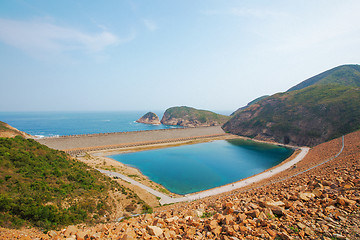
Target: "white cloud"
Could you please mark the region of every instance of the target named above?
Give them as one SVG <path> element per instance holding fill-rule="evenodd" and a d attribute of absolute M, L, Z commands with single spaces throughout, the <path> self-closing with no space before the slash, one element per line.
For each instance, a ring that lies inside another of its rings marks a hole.
<path fill-rule="evenodd" d="M 349 44 L 350 40 L 359 40 L 360 36 L 360 25 L 356 24 L 360 19 L 358 12 L 360 8 L 360 4 L 353 6 L 342 5 L 338 6 L 330 6 L 323 10 L 323 13 L 316 13 L 316 11 L 311 12 L 311 16 L 305 17 L 307 13 L 293 15 L 282 19 L 278 22 L 269 25 L 264 32 L 259 34 L 270 40 L 271 43 L 275 43 L 272 48 L 276 51 L 286 51 L 290 52 L 297 51 L 302 51 L 306 49 L 326 47 L 329 49 Z"/>
<path fill-rule="evenodd" d="M 78 50 L 90 52 L 99 52 L 109 46 L 132 40 L 134 37 L 134 34 L 125 39 L 120 39 L 112 33 L 107 31 L 103 31 L 98 33 L 86 33 L 75 29 L 58 26 L 53 24 L 41 21 L 20 21 L 4 19 L 0 19 L 0 41 L 1 41 L 7 44 L 31 53 L 59 53 L 69 51 Z"/>
<path fill-rule="evenodd" d="M 273 17 L 284 16 L 287 14 L 283 12 L 270 10 L 253 8 L 239 8 L 233 7 L 235 8 L 231 8 L 223 10 L 208 10 L 202 11 L 202 14 L 209 15 L 226 15 L 242 17 L 249 17 L 260 18 Z"/>
<path fill-rule="evenodd" d="M 147 19 L 145 19 L 143 20 L 144 24 L 149 31 L 154 31 L 158 29 L 158 27 L 154 21 Z"/>

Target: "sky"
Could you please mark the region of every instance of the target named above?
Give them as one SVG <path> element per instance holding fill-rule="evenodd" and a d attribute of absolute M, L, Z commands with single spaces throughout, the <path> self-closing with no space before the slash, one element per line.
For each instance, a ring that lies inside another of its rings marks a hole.
<path fill-rule="evenodd" d="M 149 111 L 164 110 L 173 106 L 187 106 L 214 111 L 235 110 L 258 97 L 284 91 L 308 78 L 339 65 L 360 63 L 360 0 L 350 0 L 235 0 L 199 0 L 165 1 L 109 0 L 105 1 L 73 0 L 50 1 L 46 0 L 0 0 L 0 111 L 116 111 L 139 110 Z"/>

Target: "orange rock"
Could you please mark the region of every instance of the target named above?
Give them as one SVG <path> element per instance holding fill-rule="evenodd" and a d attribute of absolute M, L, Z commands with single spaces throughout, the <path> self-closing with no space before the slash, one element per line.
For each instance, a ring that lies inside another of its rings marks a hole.
<path fill-rule="evenodd" d="M 118 239 L 121 240 L 134 240 L 137 239 L 133 237 L 126 234 L 124 234 Z"/>
<path fill-rule="evenodd" d="M 218 226 L 214 228 L 214 230 L 213 228 L 211 232 L 215 235 L 218 236 L 220 235 L 222 231 L 222 227 Z"/>
<path fill-rule="evenodd" d="M 275 238 L 277 234 L 276 232 L 268 228 L 266 230 L 269 235 L 273 238 Z"/>
<path fill-rule="evenodd" d="M 76 226 L 72 225 L 70 226 L 68 226 L 66 230 L 65 230 L 63 234 L 64 234 L 65 237 L 70 237 L 70 235 L 75 235 L 78 230 Z"/>
<path fill-rule="evenodd" d="M 301 231 L 298 232 L 300 233 L 298 233 L 301 238 L 304 238 L 305 237 L 305 233 L 302 229 Z"/>
<path fill-rule="evenodd" d="M 147 226 L 147 229 L 149 234 L 157 237 L 161 235 L 163 232 L 164 231 L 160 228 L 156 226 Z"/>
<path fill-rule="evenodd" d="M 224 230 L 227 234 L 231 236 L 235 235 L 235 230 L 230 226 L 226 226 L 225 225 Z"/>
<path fill-rule="evenodd" d="M 248 230 L 248 228 L 244 226 L 240 226 L 239 228 L 240 232 L 246 233 Z"/>
<path fill-rule="evenodd" d="M 76 234 L 76 239 L 79 240 L 85 240 L 87 233 L 82 231 L 78 231 Z"/>
<path fill-rule="evenodd" d="M 316 196 L 315 195 L 314 193 L 306 192 L 303 192 L 299 193 L 299 198 L 304 201 L 308 201 L 312 198 Z"/>
<path fill-rule="evenodd" d="M 211 230 L 216 229 L 214 228 L 218 227 L 218 225 L 217 220 L 211 220 L 208 225 L 208 228 Z"/>
<path fill-rule="evenodd" d="M 247 216 L 248 215 L 243 214 L 239 214 L 238 217 L 240 221 L 241 222 L 245 220 L 246 220 Z"/>
<path fill-rule="evenodd" d="M 54 238 L 58 235 L 57 232 L 53 231 L 55 230 L 50 230 L 47 234 L 52 238 Z"/>
<path fill-rule="evenodd" d="M 231 215 L 226 215 L 224 220 L 226 221 L 224 221 L 226 225 L 234 225 L 235 223 L 235 217 Z"/>
<path fill-rule="evenodd" d="M 356 201 L 350 200 L 344 197 L 338 197 L 336 201 L 337 203 L 343 206 L 348 205 L 352 205 L 356 204 Z"/>
<path fill-rule="evenodd" d="M 18 239 L 23 240 L 32 240 L 32 238 L 28 236 L 22 236 Z"/>
<path fill-rule="evenodd" d="M 270 208 L 266 208 L 264 212 L 268 219 L 271 218 L 269 219 L 275 218 L 275 216 Z"/>
<path fill-rule="evenodd" d="M 258 209 L 254 209 L 256 210 L 252 210 L 245 213 L 247 215 L 253 218 L 257 218 L 259 216 L 260 212 Z"/>
<path fill-rule="evenodd" d="M 225 208 L 232 208 L 233 207 L 233 203 L 231 202 L 226 202 L 224 205 Z"/>
<path fill-rule="evenodd" d="M 167 218 L 165 221 L 165 222 L 170 223 L 175 221 L 179 219 L 179 217 L 177 216 L 173 216 L 175 217 Z"/>
<path fill-rule="evenodd" d="M 320 188 L 316 188 L 311 192 L 317 197 L 321 197 L 322 193 L 322 190 Z"/>
<path fill-rule="evenodd" d="M 290 240 L 294 238 L 290 237 L 287 233 L 282 232 L 282 233 L 277 234 L 278 237 L 283 240 Z"/>
<path fill-rule="evenodd" d="M 221 221 L 221 220 L 225 218 L 224 215 L 220 214 L 221 213 L 216 213 L 213 217 L 213 218 Z"/>

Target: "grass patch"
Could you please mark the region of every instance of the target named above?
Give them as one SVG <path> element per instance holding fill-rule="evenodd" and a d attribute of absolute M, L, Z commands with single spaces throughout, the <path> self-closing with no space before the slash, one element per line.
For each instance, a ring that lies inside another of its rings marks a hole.
<path fill-rule="evenodd" d="M 212 217 L 215 213 L 216 212 L 204 212 L 201 217 L 202 218 L 208 218 Z"/>
<path fill-rule="evenodd" d="M 141 178 L 137 175 L 135 174 L 131 174 L 126 176 L 129 176 L 127 177 L 136 178 Z"/>
<path fill-rule="evenodd" d="M 170 194 L 170 192 L 164 188 L 159 188 L 159 191 L 166 194 Z"/>

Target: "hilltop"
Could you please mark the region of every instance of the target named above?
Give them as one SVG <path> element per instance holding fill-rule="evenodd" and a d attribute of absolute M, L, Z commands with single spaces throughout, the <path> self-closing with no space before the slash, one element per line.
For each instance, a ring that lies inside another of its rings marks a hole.
<path fill-rule="evenodd" d="M 201 110 L 190 107 L 184 106 L 179 107 L 172 107 L 166 110 L 162 119 L 160 123 L 167 125 L 176 125 L 188 127 L 211 126 L 220 125 L 227 121 L 230 117 L 205 110 Z"/>
<path fill-rule="evenodd" d="M 360 65 L 342 65 L 319 74 L 304 81 L 296 85 L 288 90 L 287 92 L 298 90 L 308 87 L 308 86 L 322 84 L 322 85 L 329 84 L 338 84 L 346 86 L 356 87 L 360 87 Z"/>
<path fill-rule="evenodd" d="M 325 72 L 303 82 L 286 92 L 275 94 L 261 100 L 238 112 L 227 122 L 223 126 L 224 130 L 231 133 L 255 138 L 274 141 L 288 144 L 313 146 L 351 132 L 360 129 L 360 87 L 357 86 L 358 82 L 356 72 L 358 65 L 345 65 Z"/>

